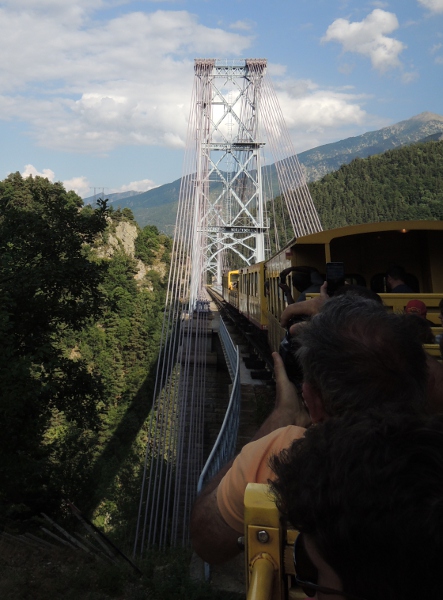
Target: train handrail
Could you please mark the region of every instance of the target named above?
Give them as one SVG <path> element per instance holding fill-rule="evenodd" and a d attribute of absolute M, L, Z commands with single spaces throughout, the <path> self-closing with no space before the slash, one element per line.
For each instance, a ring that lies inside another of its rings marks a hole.
<path fill-rule="evenodd" d="M 252 567 L 251 577 L 248 591 L 247 600 L 272 600 L 274 574 L 276 569 L 271 557 L 266 553 L 261 553 L 253 559 L 251 567 Z"/>
<path fill-rule="evenodd" d="M 246 570 L 246 578 L 247 600 L 299 600 L 307 598 L 302 589 L 296 586 L 294 578 L 295 572 L 292 549 L 299 532 L 289 527 L 281 519 L 268 485 L 264 484 L 248 483 L 244 498 L 244 507 Z"/>
<path fill-rule="evenodd" d="M 226 356 L 233 383 L 229 402 L 222 425 L 214 445 L 200 475 L 197 486 L 197 492 L 199 493 L 206 482 L 210 479 L 234 456 L 237 442 L 237 437 L 239 425 L 241 396 L 240 377 L 240 354 L 238 346 L 235 346 L 231 339 L 223 321 L 220 319 L 220 337 Z"/>

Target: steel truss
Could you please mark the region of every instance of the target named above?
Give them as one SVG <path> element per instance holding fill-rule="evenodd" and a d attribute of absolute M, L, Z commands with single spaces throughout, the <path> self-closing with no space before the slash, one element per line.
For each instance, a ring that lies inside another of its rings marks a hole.
<path fill-rule="evenodd" d="M 265 234 L 268 227 L 266 220 L 261 178 L 261 148 L 266 144 L 260 138 L 259 118 L 262 80 L 266 71 L 267 61 L 263 59 L 248 59 L 237 61 L 206 59 L 195 59 L 195 75 L 199 82 L 196 103 L 197 118 L 196 145 L 197 166 L 195 184 L 195 199 L 199 212 L 197 232 L 202 232 L 205 240 L 204 250 L 206 257 L 205 270 L 210 282 L 221 282 L 223 259 L 229 249 L 238 258 L 238 264 L 249 265 L 265 259 Z"/>

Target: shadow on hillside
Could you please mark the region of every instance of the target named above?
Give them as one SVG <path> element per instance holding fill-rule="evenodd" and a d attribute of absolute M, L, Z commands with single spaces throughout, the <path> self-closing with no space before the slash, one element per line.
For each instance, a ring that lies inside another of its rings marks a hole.
<path fill-rule="evenodd" d="M 109 500 L 108 495 L 112 495 L 111 487 L 115 479 L 120 472 L 125 462 L 129 457 L 135 441 L 150 413 L 154 403 L 153 397 L 158 363 L 162 362 L 167 351 L 164 351 L 151 366 L 143 383 L 125 412 L 113 434 L 106 444 L 101 454 L 96 461 L 89 476 L 89 483 L 86 487 L 89 493 L 87 499 L 85 497 L 83 508 L 84 512 L 90 515 L 95 511 L 101 502 L 105 499 Z M 126 481 L 128 489 L 122 490 L 120 497 L 125 495 L 124 504 L 131 505 L 131 517 L 135 519 L 137 514 L 143 468 L 139 468 L 137 478 Z M 144 448 L 142 457 L 138 454 L 134 454 L 134 461 L 142 463 L 144 459 Z M 164 377 L 169 378 L 175 361 L 171 361 L 172 365 Z M 177 334 L 171 338 L 180 339 Z M 176 356 L 177 349 L 175 347 L 174 356 Z"/>

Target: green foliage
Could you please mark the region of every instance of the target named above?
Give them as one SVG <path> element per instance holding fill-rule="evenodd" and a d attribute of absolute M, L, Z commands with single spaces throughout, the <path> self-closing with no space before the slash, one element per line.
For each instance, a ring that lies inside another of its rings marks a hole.
<path fill-rule="evenodd" d="M 139 566 L 142 572 L 142 577 L 137 576 L 128 565 L 106 563 L 86 554 L 62 548 L 55 550 L 44 550 L 22 545 L 2 547 L 2 576 L 0 580 L 0 597 L 6 600 L 29 598 L 33 600 L 47 600 L 47 598 L 62 598 L 66 600 L 109 600 L 114 599 L 139 600 L 242 600 L 245 594 L 216 590 L 208 583 L 191 579 L 189 572 L 190 553 L 185 551 L 176 549 L 167 553 L 155 551 L 150 552 Z"/>
<path fill-rule="evenodd" d="M 169 263 L 171 259 L 170 254 L 172 247 L 172 239 L 166 235 L 161 234 L 155 225 L 146 225 L 139 234 L 135 242 L 135 256 L 141 260 L 147 265 L 152 265 L 154 260 L 157 256 L 161 247 L 163 247 L 164 256 L 163 257 L 164 262 Z"/>
<path fill-rule="evenodd" d="M 0 402 L 2 469 L 2 486 L 0 490 L 0 518 L 26 519 L 41 511 L 63 516 L 64 500 L 72 500 L 84 510 L 98 508 L 97 514 L 104 517 L 110 531 L 134 509 L 144 453 L 143 425 L 149 413 L 165 295 L 166 260 L 172 241 L 154 228 L 147 228 L 146 237 L 149 241 L 150 263 L 148 275 L 136 282 L 137 261 L 118 249 L 108 258 L 100 259 L 101 247 L 115 230 L 115 225 L 123 220 L 138 230 L 128 209 L 108 212 L 103 202 L 98 209 L 83 207 L 80 197 L 42 178 L 24 179 L 17 173 L 0 183 L 0 340 L 3 352 L 0 358 L 0 383 L 2 391 Z"/>
<path fill-rule="evenodd" d="M 113 222 L 117 223 L 123 220 L 134 222 L 134 216 L 132 210 L 127 207 L 123 208 L 123 211 L 119 206 L 116 210 L 111 204 L 108 209 L 108 213 Z"/>
<path fill-rule="evenodd" d="M 0 494 L 0 506 L 27 503 L 42 506 L 39 496 L 49 469 L 47 450 L 41 442 L 53 410 L 63 411 L 67 421 L 92 428 L 97 426 L 96 398 L 101 395 L 101 384 L 82 361 L 73 362 L 66 358 L 59 342 L 65 331 L 78 331 L 90 319 L 100 315 L 102 298 L 99 286 L 106 272 L 106 266 L 89 260 L 86 248 L 106 226 L 106 204 L 94 211 L 82 212 L 82 200 L 72 192 L 66 192 L 60 183 L 53 184 L 41 177 L 23 179 L 17 172 L 0 183 L 0 341 L 3 351 L 0 357 L 0 382 L 1 386 L 0 415 L 2 426 L 0 449 L 2 456 L 2 484 Z M 50 506 L 58 494 L 52 493 L 43 500 Z"/>
<path fill-rule="evenodd" d="M 431 142 L 414 144 L 363 159 L 356 159 L 315 183 L 310 184 L 310 190 L 324 228 L 332 228 L 361 223 L 394 220 L 443 219 L 443 142 Z"/>

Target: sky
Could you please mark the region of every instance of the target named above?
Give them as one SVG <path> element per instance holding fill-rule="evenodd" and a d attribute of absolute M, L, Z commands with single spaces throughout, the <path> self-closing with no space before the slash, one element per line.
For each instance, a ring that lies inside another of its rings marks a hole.
<path fill-rule="evenodd" d="M 269 71 L 296 153 L 390 125 L 427 111 L 443 115 L 443 0 L 406 0 L 378 1 L 350 0 L 224 0 L 73 0 L 0 0 L 0 179 L 17 170 L 24 176 L 42 175 L 53 181 L 61 181 L 84 198 L 104 189 L 106 194 L 131 190 L 143 192 L 181 177 L 194 74 L 194 58 L 267 58 Z"/>

